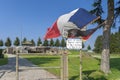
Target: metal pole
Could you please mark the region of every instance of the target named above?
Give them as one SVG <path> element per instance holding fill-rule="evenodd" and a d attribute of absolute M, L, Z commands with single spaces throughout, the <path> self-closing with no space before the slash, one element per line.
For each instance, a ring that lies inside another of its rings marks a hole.
<path fill-rule="evenodd" d="M 82 53 L 80 49 L 80 80 L 82 80 Z"/>
<path fill-rule="evenodd" d="M 16 80 L 19 80 L 19 63 L 18 58 L 19 60 L 19 55 L 20 54 L 16 53 Z"/>

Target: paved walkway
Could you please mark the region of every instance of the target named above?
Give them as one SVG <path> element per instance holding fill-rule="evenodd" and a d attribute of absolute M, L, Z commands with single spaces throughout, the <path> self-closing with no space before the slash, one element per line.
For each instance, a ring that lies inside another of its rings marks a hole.
<path fill-rule="evenodd" d="M 59 80 L 61 79 L 57 79 L 57 77 L 43 69 L 20 69 L 19 72 L 19 80 Z M 16 67 L 16 61 L 15 63 L 16 59 L 15 55 L 13 55 L 9 54 L 8 57 L 9 57 L 8 60 L 9 61 L 7 65 L 0 66 L 0 80 L 16 80 L 16 70 L 15 65 Z M 35 67 L 37 66 L 33 64 L 27 60 L 22 58 L 19 58 L 19 68 L 23 67 L 26 68 Z"/>

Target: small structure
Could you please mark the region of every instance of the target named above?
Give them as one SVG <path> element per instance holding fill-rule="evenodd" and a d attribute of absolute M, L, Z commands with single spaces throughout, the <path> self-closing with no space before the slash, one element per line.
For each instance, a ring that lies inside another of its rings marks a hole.
<path fill-rule="evenodd" d="M 22 43 L 22 46 L 33 46 L 32 42 L 30 41 L 26 41 Z"/>

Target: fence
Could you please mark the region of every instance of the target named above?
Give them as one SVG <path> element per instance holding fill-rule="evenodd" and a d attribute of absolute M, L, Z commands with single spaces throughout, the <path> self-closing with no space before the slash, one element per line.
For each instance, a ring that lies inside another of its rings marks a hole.
<path fill-rule="evenodd" d="M 27 67 L 27 68 L 23 66 L 21 66 L 23 67 L 19 66 L 19 55 L 17 52 L 16 57 L 16 80 L 68 80 L 68 58 L 67 53 L 63 52 L 64 53 L 60 55 L 60 65 L 58 66 L 51 66 L 37 67 L 38 66 Z M 47 69 L 57 70 L 56 69 L 58 70 L 56 71 L 60 71 L 59 74 L 61 75 L 59 77 L 54 75 L 47 71 Z M 26 75 L 28 76 L 27 79 L 22 79 L 21 76 L 25 76 Z M 26 71 L 26 74 L 24 73 L 23 75 L 22 72 L 23 70 Z M 32 73 L 33 74 L 34 72 L 34 75 L 32 75 L 31 76 L 31 71 Z M 33 79 L 30 79 L 34 77 L 37 77 Z"/>

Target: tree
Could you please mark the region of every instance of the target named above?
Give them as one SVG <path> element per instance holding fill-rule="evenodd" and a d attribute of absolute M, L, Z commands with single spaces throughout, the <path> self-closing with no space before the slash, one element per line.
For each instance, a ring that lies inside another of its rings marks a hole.
<path fill-rule="evenodd" d="M 3 40 L 0 40 L 0 46 L 2 47 L 4 45 Z"/>
<path fill-rule="evenodd" d="M 25 37 L 22 42 L 23 43 L 27 41 L 27 39 Z"/>
<path fill-rule="evenodd" d="M 120 51 L 120 33 L 118 32 L 114 33 L 113 32 L 110 36 L 110 52 L 111 54 L 115 53 L 119 53 Z M 95 47 L 94 50 L 96 53 L 101 53 L 102 51 L 102 41 L 101 43 L 102 39 L 102 36 L 98 36 L 95 42 L 94 47 Z"/>
<path fill-rule="evenodd" d="M 59 39 L 56 39 L 55 46 L 58 47 L 60 46 L 60 42 Z"/>
<path fill-rule="evenodd" d="M 43 43 L 42 42 L 39 36 L 37 43 L 37 46 L 41 46 L 39 45 Z"/>
<path fill-rule="evenodd" d="M 43 45 L 44 46 L 49 46 L 49 44 L 48 40 L 44 40 Z"/>
<path fill-rule="evenodd" d="M 65 39 L 63 38 L 62 37 L 61 43 L 61 47 L 65 47 L 66 45 Z"/>
<path fill-rule="evenodd" d="M 89 45 L 88 44 L 87 50 L 91 50 L 91 46 Z"/>
<path fill-rule="evenodd" d="M 14 45 L 17 46 L 21 45 L 20 44 L 20 40 L 17 36 L 14 42 Z"/>
<path fill-rule="evenodd" d="M 52 38 L 50 41 L 50 46 L 54 46 L 54 42 Z"/>
<path fill-rule="evenodd" d="M 33 39 L 31 40 L 32 46 L 35 46 L 36 45 L 34 40 Z"/>
<path fill-rule="evenodd" d="M 11 41 L 9 37 L 6 39 L 5 45 L 6 47 L 10 47 L 12 42 Z"/>
<path fill-rule="evenodd" d="M 107 0 L 107 9 L 108 7 L 107 14 L 108 12 L 106 22 L 104 27 L 103 28 L 103 47 L 101 59 L 101 63 L 100 67 L 101 71 L 102 71 L 107 74 L 108 73 L 110 72 L 110 60 L 109 62 L 110 56 L 109 57 L 110 53 L 110 36 L 111 30 L 110 32 L 111 28 L 112 24 L 113 24 L 114 18 L 114 0 Z M 95 0 L 94 5 L 93 3 L 94 9 L 91 11 L 94 13 L 98 16 L 100 16 L 103 17 L 101 16 L 103 12 L 102 8 L 101 3 L 102 0 Z M 97 22 L 100 23 L 102 22 L 102 20 L 101 18 L 100 21 Z"/>
<path fill-rule="evenodd" d="M 85 46 L 83 41 L 82 44 L 82 48 L 86 47 Z"/>
<path fill-rule="evenodd" d="M 94 52 L 99 53 L 103 52 L 102 51 L 102 41 L 101 43 L 102 39 L 102 36 L 98 36 L 95 42 L 94 46 L 95 48 L 94 47 Z"/>

